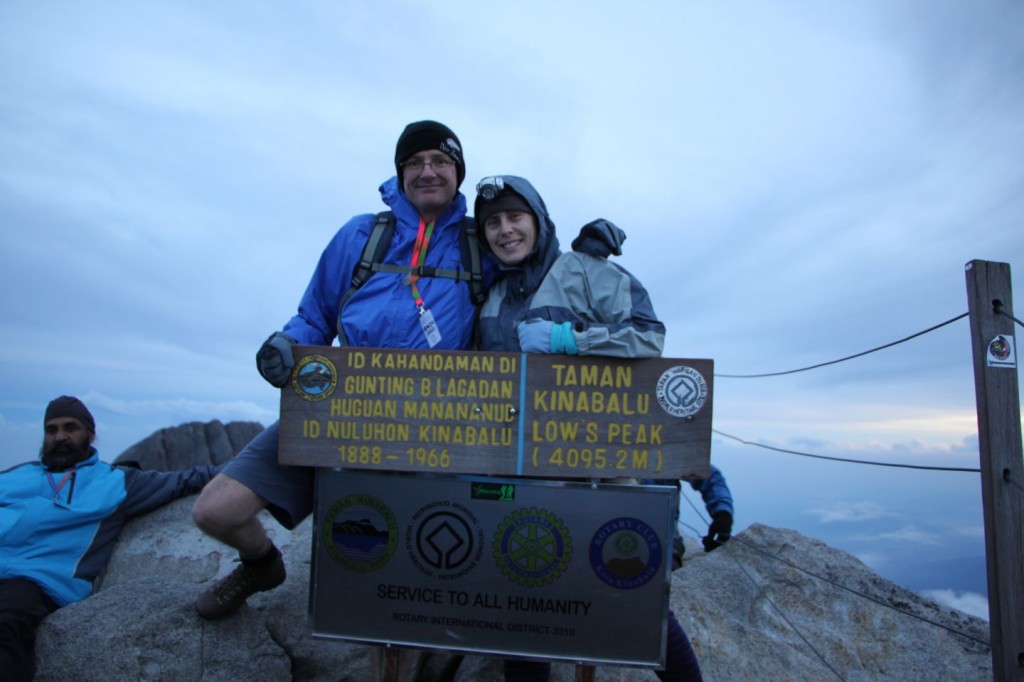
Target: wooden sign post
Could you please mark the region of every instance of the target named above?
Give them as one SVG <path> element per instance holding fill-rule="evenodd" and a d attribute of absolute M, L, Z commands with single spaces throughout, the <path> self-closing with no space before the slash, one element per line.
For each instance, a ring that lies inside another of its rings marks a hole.
<path fill-rule="evenodd" d="M 280 462 L 293 465 L 456 474 L 506 475 L 580 479 L 630 477 L 653 479 L 704 478 L 709 474 L 713 363 L 709 360 L 653 359 L 627 360 L 510 353 L 451 352 L 296 346 L 296 368 L 281 397 Z"/>
<path fill-rule="evenodd" d="M 339 469 L 505 477 L 507 485 L 475 486 L 473 490 L 491 501 L 491 514 L 478 510 L 461 521 L 468 529 L 531 490 L 517 483 L 517 477 L 564 479 L 695 479 L 709 476 L 714 364 L 710 360 L 581 358 L 557 355 L 295 346 L 296 367 L 281 396 L 279 460 L 282 464 Z M 388 624 L 388 641 L 399 644 L 374 651 L 374 677 L 393 682 L 401 676 L 402 646 L 439 646 L 407 625 L 392 633 Z M 393 539 L 404 533 L 406 552 L 418 547 L 412 540 L 419 512 L 401 511 L 436 485 L 418 485 L 388 507 L 398 510 L 394 525 L 381 522 L 379 532 Z M 314 607 L 325 637 L 342 630 L 349 639 L 381 642 L 371 631 L 360 636 L 344 618 L 334 627 L 330 608 Z M 331 585 L 331 592 L 356 581 L 322 556 L 314 561 L 319 582 Z M 605 572 L 599 551 L 588 563 L 567 564 L 567 570 L 580 571 L 581 578 L 566 583 L 577 588 L 595 581 L 586 571 Z M 328 544 L 338 556 L 347 551 L 346 523 L 333 521 L 331 540 L 320 540 L 313 554 Z M 472 575 L 456 583 L 479 594 L 512 589 L 499 577 L 477 586 Z M 669 559 L 649 553 L 647 571 L 665 577 Z M 651 547 L 669 543 L 675 508 L 664 511 L 665 535 Z M 337 483 L 336 471 L 318 472 L 318 490 Z M 594 680 L 594 666 L 588 663 L 577 667 L 578 680 Z M 396 585 L 424 579 L 412 572 L 390 579 Z M 594 611 L 610 587 L 595 583 Z M 555 486 L 550 503 L 576 493 Z M 627 652 L 625 660 L 650 660 L 649 653 Z M 430 616 L 403 612 L 391 615 L 416 621 Z M 566 642 L 547 655 L 558 656 L 561 647 L 580 646 L 564 635 Z M 483 527 L 461 539 L 468 542 L 484 535 Z M 590 484 L 594 495 L 609 495 L 600 485 Z M 502 644 L 482 645 L 484 650 L 501 651 Z M 578 524 L 558 527 L 567 536 Z M 466 632 L 480 640 L 486 635 L 471 629 Z M 643 587 L 628 595 L 640 601 Z M 521 595 L 504 596 L 519 605 Z M 602 509 L 606 514 L 617 509 L 612 503 Z M 312 603 L 320 604 L 313 586 Z M 359 517 L 373 517 L 374 508 Z M 638 608 L 636 614 L 658 611 Z M 665 590 L 652 582 L 648 589 Z M 502 627 L 520 624 L 497 621 Z"/>
<path fill-rule="evenodd" d="M 966 273 L 975 376 L 988 587 L 993 674 L 995 681 L 1024 680 L 1024 544 L 1020 531 L 1024 518 L 1024 473 L 1016 354 L 1009 264 L 974 260 L 967 264 Z"/>

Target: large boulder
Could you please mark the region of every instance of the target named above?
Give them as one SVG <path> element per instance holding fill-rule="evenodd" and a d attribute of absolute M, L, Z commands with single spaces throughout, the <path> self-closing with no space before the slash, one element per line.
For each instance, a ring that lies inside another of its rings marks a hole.
<path fill-rule="evenodd" d="M 791 530 L 753 524 L 713 553 L 698 556 L 673 574 L 671 604 L 692 641 L 706 680 L 921 680 L 991 680 L 992 670 L 988 623 L 935 602 L 880 577 L 852 555 Z"/>
<path fill-rule="evenodd" d="M 197 530 L 191 520 L 192 498 L 183 498 L 129 524 L 123 532 L 99 589 L 92 597 L 54 612 L 41 626 L 37 646 L 37 681 L 65 681 L 73 665 L 74 679 L 83 682 L 119 680 L 233 681 L 330 680 L 370 680 L 368 647 L 312 638 L 308 618 L 312 523 L 309 518 L 291 533 L 278 526 L 266 512 L 260 517 L 284 556 L 289 573 L 284 585 L 270 592 L 254 595 L 238 614 L 222 621 L 207 622 L 197 616 L 193 602 L 200 591 L 235 568 L 235 553 Z M 411 661 L 421 679 L 445 679 L 445 669 L 459 668 L 459 680 L 502 680 L 497 662 L 486 659 L 465 663 L 460 657 L 423 652 Z"/>
<path fill-rule="evenodd" d="M 938 679 L 991 680 L 987 623 L 931 601 L 877 576 L 854 557 L 790 530 L 753 525 L 711 554 L 692 551 L 684 567 L 673 574 L 671 604 L 693 643 L 707 681 L 813 680 L 817 679 L 928 681 Z M 81 682 L 119 680 L 309 680 L 371 680 L 369 647 L 311 637 L 308 619 L 311 527 L 309 519 L 291 533 L 280 528 L 268 516 L 263 519 L 284 554 L 289 572 L 286 583 L 274 591 L 253 596 L 237 615 L 220 622 L 205 622 L 194 613 L 194 597 L 211 582 L 234 568 L 234 554 L 196 530 L 190 520 L 191 499 L 185 498 L 132 523 L 125 529 L 100 590 L 88 599 L 55 612 L 39 628 L 37 680 L 67 680 L 70 669 Z M 486 657 L 419 652 L 412 657 L 413 672 L 402 681 L 502 682 L 500 662 Z M 654 680 L 653 673 L 640 669 L 601 667 L 597 678 L 603 682 Z M 552 678 L 557 682 L 574 680 L 574 667 L 558 663 Z"/>
<path fill-rule="evenodd" d="M 708 682 L 829 679 L 858 680 L 990 680 L 992 672 L 987 623 L 934 602 L 879 577 L 856 558 L 797 532 L 754 524 L 708 555 L 689 537 L 685 562 L 672 576 L 670 603 L 693 645 Z M 285 557 L 289 577 L 279 589 L 255 595 L 234 617 L 207 623 L 196 615 L 193 602 L 200 591 L 235 568 L 235 553 L 197 530 L 191 520 L 192 498 L 183 498 L 127 525 L 94 596 L 49 615 L 38 630 L 38 681 L 159 680 L 209 682 L 225 680 L 371 681 L 371 661 L 382 649 L 312 637 L 308 617 L 312 521 L 307 520 L 290 533 L 262 512 L 261 519 Z M 145 468 L 170 469 L 225 461 L 263 428 L 259 425 L 212 422 L 162 430 L 125 452 L 118 460 L 135 460 Z M 405 651 L 398 682 L 503 682 L 501 661 L 487 657 L 424 651 Z M 656 679 L 650 670 L 602 666 L 596 673 L 600 682 L 636 682 Z M 576 677 L 573 665 L 553 665 L 553 682 L 569 682 Z"/>
<path fill-rule="evenodd" d="M 169 471 L 180 470 L 200 465 L 219 465 L 228 460 L 265 427 L 258 422 L 231 422 L 226 425 L 218 420 L 207 422 L 193 422 L 174 427 L 162 429 L 127 449 L 113 461 L 117 464 L 131 463 L 147 470 Z"/>

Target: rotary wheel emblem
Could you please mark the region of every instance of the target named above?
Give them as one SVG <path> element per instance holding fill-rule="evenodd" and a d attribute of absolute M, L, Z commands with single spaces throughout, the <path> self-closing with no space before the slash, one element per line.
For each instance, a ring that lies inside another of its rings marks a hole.
<path fill-rule="evenodd" d="M 497 565 L 506 576 L 518 584 L 533 587 L 549 584 L 558 578 L 568 566 L 572 556 L 572 540 L 562 521 L 554 514 L 545 510 L 533 507 L 515 511 L 505 518 L 496 531 L 492 545 Z"/>

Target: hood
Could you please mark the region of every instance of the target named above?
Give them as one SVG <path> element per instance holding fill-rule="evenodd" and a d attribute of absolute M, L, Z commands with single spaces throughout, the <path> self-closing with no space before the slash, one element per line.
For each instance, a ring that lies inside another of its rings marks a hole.
<path fill-rule="evenodd" d="M 538 234 L 534 249 L 522 262 L 516 265 L 506 265 L 496 258 L 492 259 L 504 277 L 521 280 L 517 282 L 510 281 L 510 290 L 519 289 L 525 293 L 531 293 L 537 289 L 546 274 L 560 254 L 559 245 L 554 224 L 549 215 L 544 201 L 529 181 L 521 177 L 510 175 L 499 175 L 485 178 L 478 184 L 478 191 L 474 206 L 474 214 L 478 214 L 481 202 L 480 187 L 486 184 L 498 184 L 503 191 L 513 191 L 525 200 L 537 218 L 538 226 Z M 491 251 L 482 225 L 478 225 L 477 234 L 484 251 L 490 254 Z"/>

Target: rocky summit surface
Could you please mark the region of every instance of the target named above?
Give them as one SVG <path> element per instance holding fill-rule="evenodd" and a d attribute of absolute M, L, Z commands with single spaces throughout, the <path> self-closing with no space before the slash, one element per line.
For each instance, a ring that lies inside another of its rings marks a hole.
<path fill-rule="evenodd" d="M 884 580 L 852 556 L 792 530 L 753 524 L 716 551 L 705 554 L 689 539 L 686 563 L 672 575 L 671 605 L 693 643 L 706 681 L 717 682 L 781 680 L 835 680 L 964 681 L 992 679 L 988 624 Z M 194 597 L 213 580 L 233 570 L 235 553 L 195 529 L 190 514 L 193 498 L 182 499 L 127 525 L 98 592 L 89 598 L 60 610 L 47 618 L 39 629 L 37 681 L 181 680 L 198 681 L 371 680 L 371 647 L 311 637 L 308 610 L 312 525 L 309 519 L 292 532 L 285 531 L 264 513 L 263 519 L 286 558 L 289 574 L 281 588 L 256 595 L 236 615 L 219 622 L 205 622 L 195 614 Z M 501 682 L 501 662 L 488 657 L 408 650 L 400 682 Z M 599 682 L 656 681 L 652 670 L 599 666 L 595 676 Z M 555 664 L 554 682 L 570 682 L 577 673 L 573 665 Z M 187 424 L 191 434 L 220 432 Z M 181 465 L 187 458 L 174 453 L 165 460 Z M 180 441 L 194 447 L 193 436 Z"/>

